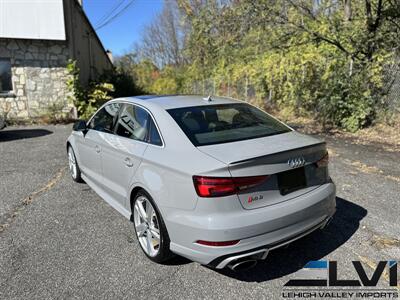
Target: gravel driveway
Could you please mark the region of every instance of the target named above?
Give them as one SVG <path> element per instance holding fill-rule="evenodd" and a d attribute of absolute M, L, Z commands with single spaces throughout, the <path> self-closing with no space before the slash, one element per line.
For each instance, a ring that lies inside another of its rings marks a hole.
<path fill-rule="evenodd" d="M 156 265 L 144 257 L 136 241 L 131 223 L 120 215 L 94 193 L 87 185 L 74 183 L 67 172 L 65 141 L 71 129 L 71 125 L 36 127 L 10 127 L 0 132 L 0 299 L 86 298 L 90 299 L 119 298 L 170 298 L 174 299 L 223 298 L 247 299 L 251 298 L 280 299 L 283 285 L 310 260 L 326 259 L 337 260 L 340 268 L 339 275 L 346 276 L 354 273 L 350 260 L 361 260 L 370 275 L 378 260 L 400 259 L 399 225 L 400 169 L 400 153 L 384 151 L 380 144 L 368 145 L 358 145 L 349 140 L 326 137 L 331 153 L 330 173 L 337 186 L 337 213 L 326 231 L 317 232 L 292 244 L 288 248 L 271 251 L 269 258 L 249 271 L 235 273 L 227 270 L 216 271 L 178 257 L 168 265 Z"/>

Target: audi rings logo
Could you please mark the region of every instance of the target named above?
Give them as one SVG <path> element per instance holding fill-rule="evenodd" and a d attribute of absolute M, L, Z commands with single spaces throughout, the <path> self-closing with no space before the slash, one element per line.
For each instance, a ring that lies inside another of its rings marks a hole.
<path fill-rule="evenodd" d="M 301 167 L 305 165 L 306 161 L 304 158 L 305 157 L 296 157 L 298 158 L 293 158 L 289 159 L 287 163 L 288 163 L 288 165 L 292 168 L 296 168 Z"/>

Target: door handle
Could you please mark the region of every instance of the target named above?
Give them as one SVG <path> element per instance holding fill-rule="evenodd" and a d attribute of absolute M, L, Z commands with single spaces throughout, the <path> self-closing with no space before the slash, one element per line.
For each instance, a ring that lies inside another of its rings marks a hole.
<path fill-rule="evenodd" d="M 133 167 L 134 164 L 133 163 L 129 157 L 128 157 L 124 159 L 125 165 L 128 167 Z"/>
<path fill-rule="evenodd" d="M 100 146 L 96 145 L 95 148 L 96 153 L 100 153 L 100 150 L 101 152 Z"/>

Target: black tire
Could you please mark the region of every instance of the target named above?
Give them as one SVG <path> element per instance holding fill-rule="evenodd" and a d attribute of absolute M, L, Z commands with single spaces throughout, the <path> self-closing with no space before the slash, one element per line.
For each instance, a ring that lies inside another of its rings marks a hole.
<path fill-rule="evenodd" d="M 175 256 L 170 250 L 170 241 L 168 233 L 165 224 L 157 206 L 154 201 L 149 194 L 145 191 L 141 189 L 136 195 L 132 204 L 132 219 L 134 227 L 135 227 L 135 215 L 134 211 L 135 209 L 135 205 L 138 199 L 143 199 L 142 197 L 146 198 L 151 204 L 157 217 L 159 228 L 160 241 L 158 247 L 158 252 L 155 256 L 150 256 L 143 247 L 141 241 L 140 243 L 137 230 L 134 228 L 135 234 L 138 241 L 140 247 L 145 255 L 152 261 L 158 263 L 163 263 Z"/>
<path fill-rule="evenodd" d="M 69 166 L 70 174 L 73 180 L 78 183 L 83 183 L 84 181 L 81 176 L 81 171 L 79 167 L 79 165 L 76 158 L 75 153 L 72 147 L 73 146 L 68 146 L 68 150 L 67 150 L 69 162 Z M 71 166 L 71 159 L 70 155 L 72 155 L 75 162 L 76 171 L 74 175 L 74 173 Z"/>

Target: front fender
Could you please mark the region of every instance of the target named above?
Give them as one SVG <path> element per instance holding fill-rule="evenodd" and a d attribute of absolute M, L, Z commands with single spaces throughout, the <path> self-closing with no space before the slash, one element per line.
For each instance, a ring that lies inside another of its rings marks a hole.
<path fill-rule="evenodd" d="M 82 166 L 81 162 L 79 150 L 77 143 L 77 139 L 80 138 L 79 134 L 84 135 L 81 133 L 75 132 L 73 131 L 66 141 L 66 152 L 68 148 L 68 146 L 71 146 L 73 148 L 78 165 Z"/>

